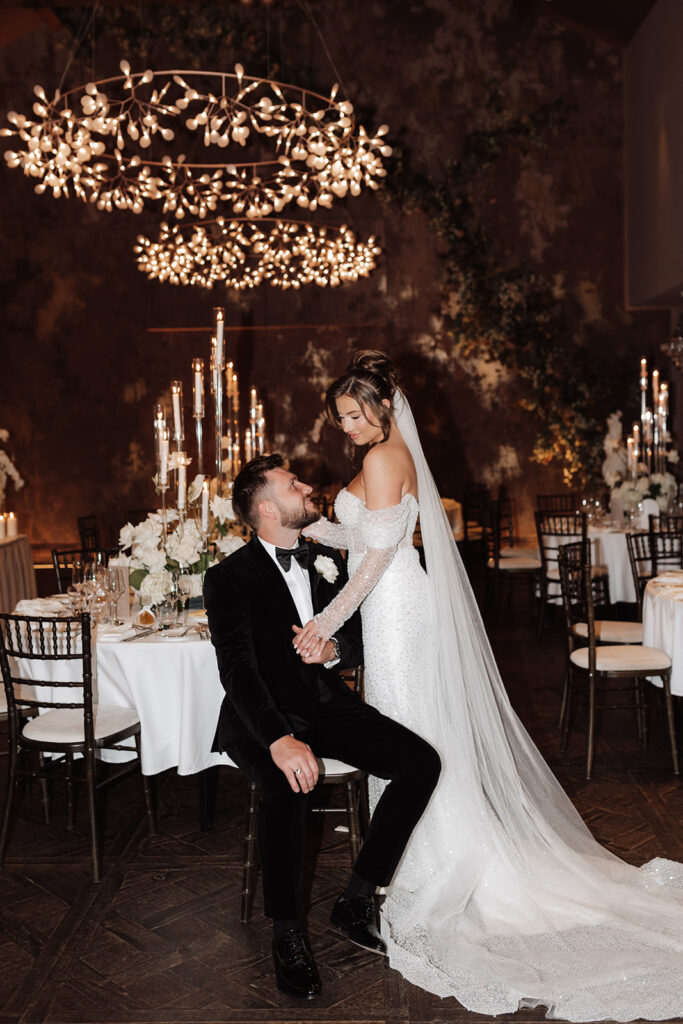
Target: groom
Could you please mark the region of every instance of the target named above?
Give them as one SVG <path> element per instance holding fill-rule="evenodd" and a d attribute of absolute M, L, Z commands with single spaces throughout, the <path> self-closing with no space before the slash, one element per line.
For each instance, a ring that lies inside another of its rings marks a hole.
<path fill-rule="evenodd" d="M 273 957 L 278 988 L 290 994 L 307 998 L 320 994 L 321 986 L 306 931 L 302 897 L 306 798 L 318 782 L 318 758 L 328 755 L 388 781 L 347 884 L 334 906 L 330 922 L 357 944 L 384 954 L 375 901 L 375 888 L 389 884 L 413 829 L 425 809 L 440 774 L 440 758 L 428 743 L 366 704 L 343 683 L 336 670 L 358 666 L 362 660 L 360 617 L 357 612 L 328 643 L 317 661 L 295 651 L 292 636 L 336 595 L 347 579 L 343 560 L 336 551 L 299 539 L 300 530 L 320 517 L 310 499 L 311 489 L 285 468 L 283 457 L 277 454 L 252 459 L 234 480 L 233 505 L 241 520 L 256 531 L 249 543 L 206 572 L 204 594 L 210 629 L 225 692 L 215 741 L 259 787 L 258 845 L 266 915 L 273 919 Z"/>

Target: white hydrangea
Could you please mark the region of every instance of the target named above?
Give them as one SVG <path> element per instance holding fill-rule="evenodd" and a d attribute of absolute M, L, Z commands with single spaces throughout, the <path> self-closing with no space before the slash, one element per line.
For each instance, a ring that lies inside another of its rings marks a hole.
<path fill-rule="evenodd" d="M 162 603 L 172 588 L 172 578 L 171 573 L 164 569 L 157 572 L 151 572 L 145 576 L 140 585 L 140 599 L 143 606 L 157 605 Z"/>

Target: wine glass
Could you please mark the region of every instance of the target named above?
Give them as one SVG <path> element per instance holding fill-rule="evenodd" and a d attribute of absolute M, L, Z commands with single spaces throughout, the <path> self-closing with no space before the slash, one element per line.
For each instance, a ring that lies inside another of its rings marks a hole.
<path fill-rule="evenodd" d="M 125 580 L 121 571 L 115 566 L 110 566 L 107 570 L 107 587 L 108 601 L 107 620 L 115 625 L 119 625 L 123 624 L 123 620 L 118 619 L 116 613 L 119 600 L 125 591 Z"/>

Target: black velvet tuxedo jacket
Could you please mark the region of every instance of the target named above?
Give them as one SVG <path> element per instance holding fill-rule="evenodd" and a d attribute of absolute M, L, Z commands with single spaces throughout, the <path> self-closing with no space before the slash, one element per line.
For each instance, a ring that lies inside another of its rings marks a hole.
<path fill-rule="evenodd" d="M 220 712 L 214 748 L 230 752 L 231 742 L 247 731 L 265 748 L 284 735 L 300 732 L 315 720 L 321 699 L 338 696 L 342 699 L 356 699 L 338 675 L 338 669 L 354 667 L 362 663 L 361 616 L 357 611 L 336 634 L 340 647 L 340 664 L 329 670 L 320 665 L 305 665 L 294 649 L 292 624 L 302 625 L 290 591 L 276 564 L 255 535 L 250 542 L 207 571 L 204 584 L 204 596 L 212 642 L 215 647 L 221 681 L 226 693 Z M 347 581 L 346 567 L 338 551 L 307 541 L 311 546 L 309 573 L 314 613 L 321 611 Z M 330 584 L 315 568 L 314 563 L 319 554 L 333 560 L 338 569 L 338 578 Z"/>

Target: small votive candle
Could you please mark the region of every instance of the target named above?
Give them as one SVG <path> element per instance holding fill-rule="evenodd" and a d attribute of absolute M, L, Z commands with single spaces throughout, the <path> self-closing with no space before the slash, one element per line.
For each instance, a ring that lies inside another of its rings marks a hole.
<path fill-rule="evenodd" d="M 18 520 L 13 512 L 8 512 L 6 519 L 6 533 L 7 537 L 16 537 L 18 534 Z"/>
<path fill-rule="evenodd" d="M 0 539 L 5 539 L 6 535 L 6 518 L 4 514 L 0 514 Z"/>

